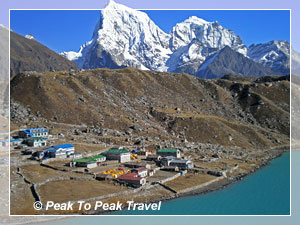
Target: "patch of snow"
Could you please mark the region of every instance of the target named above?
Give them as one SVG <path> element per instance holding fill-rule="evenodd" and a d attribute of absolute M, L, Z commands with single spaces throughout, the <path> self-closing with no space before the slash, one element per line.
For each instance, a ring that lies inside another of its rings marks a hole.
<path fill-rule="evenodd" d="M 263 65 L 269 67 L 274 70 L 284 70 L 288 71 L 289 69 L 290 50 L 290 46 L 289 42 L 285 41 L 269 41 L 269 42 L 261 44 L 255 44 L 251 45 L 248 49 L 247 56 L 254 61 Z"/>
<path fill-rule="evenodd" d="M 29 34 L 28 34 L 24 36 L 26 37 L 25 38 L 29 39 L 30 40 L 35 40 L 35 37 L 33 35 Z"/>

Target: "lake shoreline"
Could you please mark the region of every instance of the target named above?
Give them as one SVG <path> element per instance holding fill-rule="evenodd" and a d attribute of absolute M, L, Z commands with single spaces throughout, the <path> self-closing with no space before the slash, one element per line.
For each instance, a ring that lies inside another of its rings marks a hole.
<path fill-rule="evenodd" d="M 141 203 L 147 204 L 151 203 L 155 203 L 160 201 L 164 202 L 181 198 L 189 197 L 199 195 L 203 195 L 225 189 L 229 188 L 230 186 L 235 184 L 243 180 L 244 178 L 254 174 L 258 171 L 270 165 L 271 161 L 277 158 L 279 158 L 286 152 L 290 153 L 290 149 L 284 148 L 280 149 L 272 150 L 272 153 L 270 158 L 262 163 L 260 165 L 250 172 L 246 174 L 237 176 L 230 179 L 224 179 L 220 181 L 214 182 L 208 185 L 201 188 L 195 188 L 194 190 L 177 194 L 172 194 L 164 196 L 149 200 L 138 202 Z M 86 213 L 81 214 L 83 215 L 113 215 L 119 211 L 110 211 L 98 210 L 92 212 Z M 127 206 L 126 206 L 124 207 L 123 207 L 122 211 L 126 211 Z"/>

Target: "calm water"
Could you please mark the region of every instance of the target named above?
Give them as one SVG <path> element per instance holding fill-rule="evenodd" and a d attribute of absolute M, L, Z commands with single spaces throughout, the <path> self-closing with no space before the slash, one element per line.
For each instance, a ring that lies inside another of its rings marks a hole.
<path fill-rule="evenodd" d="M 123 211 L 114 213 L 118 215 L 133 215 L 138 214 L 157 215 L 286 215 L 290 214 L 290 153 L 284 153 L 282 157 L 273 160 L 270 165 L 247 177 L 242 181 L 228 187 L 228 188 L 207 194 L 176 199 L 171 201 L 163 202 L 160 211 Z"/>
<path fill-rule="evenodd" d="M 235 184 L 225 189 L 203 195 L 182 198 L 162 203 L 161 211 L 158 213 L 154 211 L 144 211 L 142 212 L 124 211 L 112 214 L 115 215 L 175 215 L 173 214 L 182 215 L 253 215 L 288 215 L 290 211 L 290 154 L 286 152 L 283 156 L 272 161 L 270 165 L 247 177 L 242 181 Z M 133 220 L 137 224 L 149 225 L 154 223 L 157 224 L 169 224 L 171 218 L 174 218 L 172 224 L 181 225 L 187 223 L 195 223 L 194 217 L 112 217 L 111 216 L 97 217 L 82 216 L 80 217 L 75 217 L 43 223 L 42 224 L 70 225 L 89 224 L 93 225 L 104 224 L 133 224 Z M 257 224 L 270 224 L 277 225 L 286 224 L 295 224 L 293 217 L 259 217 L 259 222 L 257 217 L 196 217 L 198 222 L 201 221 L 208 225 L 223 224 L 227 221 L 230 224 L 245 224 L 250 225 Z M 300 162 L 300 152 L 293 153 L 294 161 L 294 165 Z M 298 199 L 294 192 L 293 203 Z M 300 172 L 300 167 L 298 166 L 296 171 Z M 297 186 L 300 187 L 300 182 Z"/>

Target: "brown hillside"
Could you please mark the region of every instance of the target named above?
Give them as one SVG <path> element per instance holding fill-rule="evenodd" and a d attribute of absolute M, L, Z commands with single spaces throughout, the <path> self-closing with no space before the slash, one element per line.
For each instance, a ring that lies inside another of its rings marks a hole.
<path fill-rule="evenodd" d="M 87 127 L 112 129 L 119 133 L 120 138 L 125 138 L 131 126 L 136 137 L 157 137 L 161 139 L 188 140 L 186 141 L 220 144 L 226 146 L 237 146 L 243 148 L 258 148 L 270 147 L 289 143 L 289 115 L 290 97 L 289 81 L 285 80 L 266 82 L 239 82 L 221 79 L 211 80 L 206 80 L 183 74 L 164 73 L 151 71 L 145 71 L 129 68 L 115 70 L 105 69 L 89 70 L 75 73 L 65 72 L 23 73 L 11 80 L 11 97 L 14 103 L 11 112 L 11 116 L 13 124 L 29 124 L 45 122 L 50 123 L 60 123 L 82 125 Z"/>
<path fill-rule="evenodd" d="M 18 34 L 11 32 L 10 35 L 10 76 L 12 77 L 23 71 L 35 71 L 39 72 L 54 71 L 64 70 L 77 69 L 76 64 L 59 55 L 45 46 L 41 44 L 35 40 L 30 40 Z"/>

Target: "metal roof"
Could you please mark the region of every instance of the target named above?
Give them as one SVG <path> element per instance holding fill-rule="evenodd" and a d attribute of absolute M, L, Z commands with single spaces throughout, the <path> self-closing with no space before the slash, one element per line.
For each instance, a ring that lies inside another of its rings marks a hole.
<path fill-rule="evenodd" d="M 147 168 L 145 167 L 138 167 L 140 168 L 135 168 L 131 170 L 134 171 L 138 171 L 139 172 L 147 170 Z"/>
<path fill-rule="evenodd" d="M 166 156 L 161 159 L 163 160 L 172 160 L 177 158 L 174 156 Z"/>
<path fill-rule="evenodd" d="M 96 159 L 106 157 L 104 156 L 100 154 L 101 155 L 92 156 L 88 158 Z"/>
<path fill-rule="evenodd" d="M 78 159 L 74 160 L 74 162 L 81 163 L 96 163 L 96 160 L 94 160 L 90 158 L 80 158 L 82 159 Z"/>
<path fill-rule="evenodd" d="M 62 148 L 70 148 L 75 147 L 73 145 L 69 144 L 60 144 L 62 145 L 57 145 L 53 147 L 57 149 Z"/>
<path fill-rule="evenodd" d="M 171 153 L 175 153 L 179 150 L 173 149 L 159 149 L 158 152 L 161 153 L 166 152 Z"/>
<path fill-rule="evenodd" d="M 125 149 L 111 149 L 109 150 L 101 153 L 104 154 L 118 154 L 125 153 L 129 153 L 129 151 Z"/>
<path fill-rule="evenodd" d="M 47 129 L 43 128 L 31 128 L 23 130 L 25 133 L 29 133 L 42 132 L 47 132 Z"/>
<path fill-rule="evenodd" d="M 59 145 L 53 146 L 47 149 L 47 151 L 51 152 L 55 152 L 60 149 L 65 149 L 75 147 L 73 145 L 69 144 L 61 144 L 63 145 Z"/>
<path fill-rule="evenodd" d="M 97 155 L 95 156 L 85 157 L 83 158 L 74 160 L 74 162 L 87 162 L 91 163 L 96 162 L 97 159 L 105 157 L 106 156 L 101 155 Z"/>
<path fill-rule="evenodd" d="M 138 174 L 136 173 L 127 173 L 129 174 L 125 174 L 118 177 L 119 180 L 127 180 L 138 181 L 142 179 L 146 179 L 142 177 L 138 177 Z"/>
<path fill-rule="evenodd" d="M 172 159 L 170 163 L 185 163 L 185 164 L 192 161 L 189 160 L 181 159 L 173 159 L 173 161 Z"/>
<path fill-rule="evenodd" d="M 21 139 L 11 139 L 10 142 L 12 142 L 23 141 Z"/>

